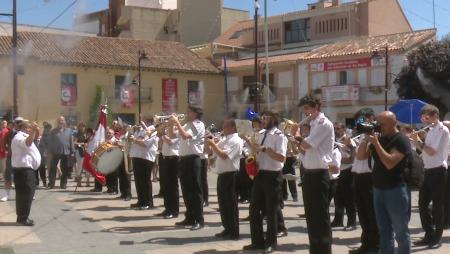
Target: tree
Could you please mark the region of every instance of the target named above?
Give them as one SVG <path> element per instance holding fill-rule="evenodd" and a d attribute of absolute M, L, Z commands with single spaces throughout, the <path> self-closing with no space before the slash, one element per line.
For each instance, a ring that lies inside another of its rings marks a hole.
<path fill-rule="evenodd" d="M 397 92 L 400 99 L 420 99 L 436 106 L 440 109 L 441 117 L 450 111 L 450 37 L 446 36 L 440 41 L 432 42 L 422 45 L 407 56 L 408 65 L 404 66 L 394 82 L 399 85 Z"/>

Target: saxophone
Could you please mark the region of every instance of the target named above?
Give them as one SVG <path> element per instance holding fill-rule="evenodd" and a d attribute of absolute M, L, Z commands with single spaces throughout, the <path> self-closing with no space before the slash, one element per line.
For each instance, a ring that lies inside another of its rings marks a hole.
<path fill-rule="evenodd" d="M 252 150 L 252 154 L 249 155 L 245 160 L 245 165 L 246 171 L 249 176 L 252 180 L 256 177 L 258 173 L 257 156 L 256 152 L 253 151 L 253 148 Z M 251 135 L 250 139 L 250 143 L 252 146 L 256 144 L 257 144 L 257 142 L 256 138 L 257 132 L 254 132 L 253 135 Z"/>

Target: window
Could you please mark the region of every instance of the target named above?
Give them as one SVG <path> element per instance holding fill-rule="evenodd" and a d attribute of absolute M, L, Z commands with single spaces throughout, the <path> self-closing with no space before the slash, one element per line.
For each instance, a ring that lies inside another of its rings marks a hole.
<path fill-rule="evenodd" d="M 117 75 L 119 76 L 115 76 L 115 81 L 114 94 L 114 98 L 118 100 L 120 100 L 121 92 L 121 87 L 122 85 L 126 85 L 125 80 L 126 82 L 126 78 L 125 76 L 121 76 Z"/>
<path fill-rule="evenodd" d="M 188 104 L 198 105 L 202 105 L 200 90 L 200 82 L 198 81 L 188 81 Z"/>
<path fill-rule="evenodd" d="M 339 85 L 346 85 L 347 83 L 347 71 L 340 71 L 339 74 Z"/>
<path fill-rule="evenodd" d="M 310 40 L 310 20 L 308 19 L 301 19 L 292 21 L 285 23 L 285 42 L 288 43 L 292 43 L 308 41 Z"/>

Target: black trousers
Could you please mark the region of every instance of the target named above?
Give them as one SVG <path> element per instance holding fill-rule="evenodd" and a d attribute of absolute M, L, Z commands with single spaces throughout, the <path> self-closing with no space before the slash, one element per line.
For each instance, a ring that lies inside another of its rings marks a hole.
<path fill-rule="evenodd" d="M 217 195 L 219 208 L 222 224 L 227 234 L 234 236 L 239 236 L 239 229 L 238 206 L 237 195 L 235 190 L 236 186 L 236 178 L 237 172 L 227 172 L 219 174 L 217 181 Z"/>
<path fill-rule="evenodd" d="M 354 192 L 355 200 L 357 208 L 359 220 L 362 229 L 361 238 L 361 247 L 373 250 L 377 250 L 379 246 L 379 236 L 374 209 L 373 200 L 373 194 L 372 173 L 363 173 L 361 174 L 354 174 L 353 181 L 354 179 Z"/>
<path fill-rule="evenodd" d="M 445 195 L 445 187 L 447 176 L 446 168 L 442 167 L 437 167 L 439 168 L 425 169 L 424 180 L 421 187 L 419 191 L 419 210 L 422 227 L 428 236 L 432 236 L 441 237 L 443 232 Z M 432 212 L 429 208 L 430 202 L 432 202 Z"/>
<path fill-rule="evenodd" d="M 35 173 L 33 169 L 29 168 L 13 168 L 14 176 L 14 180 L 16 195 L 16 206 L 17 222 L 23 222 L 27 220 L 30 214 L 31 207 L 33 199 L 35 192 L 36 185 L 35 178 Z"/>
<path fill-rule="evenodd" d="M 131 191 L 131 176 L 127 171 L 125 168 L 125 164 L 124 159 L 121 164 L 119 166 L 117 170 L 118 179 L 119 185 L 119 189 L 122 197 L 130 197 L 132 196 Z"/>
<path fill-rule="evenodd" d="M 250 179 L 246 171 L 245 166 L 245 158 L 241 158 L 240 161 L 240 166 L 239 171 L 237 177 L 237 182 L 236 187 L 237 193 L 241 201 L 242 200 L 250 200 L 250 196 L 253 183 L 253 180 Z"/>
<path fill-rule="evenodd" d="M 351 169 L 342 170 L 340 174 L 338 179 L 338 183 L 335 196 L 334 195 L 335 207 L 335 215 L 334 219 L 336 222 L 343 223 L 344 214 L 344 210 L 347 216 L 347 225 L 356 225 L 356 210 L 353 191 L 353 175 Z"/>
<path fill-rule="evenodd" d="M 49 173 L 49 187 L 53 188 L 55 185 L 55 183 L 57 168 L 58 163 L 60 163 L 60 167 L 62 174 L 60 180 L 60 187 L 64 188 L 67 184 L 67 180 L 70 172 L 69 171 L 69 156 L 71 155 L 53 154 L 51 160 L 50 170 Z"/>
<path fill-rule="evenodd" d="M 208 202 L 209 198 L 209 191 L 207 175 L 208 171 L 208 160 L 206 159 L 201 159 L 201 172 L 202 190 L 203 200 L 204 202 Z"/>
<path fill-rule="evenodd" d="M 160 183 L 161 187 L 164 191 L 162 192 L 163 196 L 165 211 L 169 214 L 178 215 L 179 211 L 179 195 L 178 174 L 177 176 L 178 168 L 178 164 L 179 156 L 172 156 L 160 158 L 160 172 L 159 170 L 160 178 Z"/>
<path fill-rule="evenodd" d="M 117 192 L 118 192 L 118 169 L 116 169 L 116 170 L 109 174 L 105 176 L 106 178 L 106 184 L 108 191 Z"/>
<path fill-rule="evenodd" d="M 252 244 L 260 247 L 267 246 L 273 246 L 277 244 L 277 236 L 279 220 L 277 218 L 281 211 L 280 206 L 282 176 L 281 171 L 272 171 L 260 170 L 258 175 L 255 177 L 253 185 L 250 203 L 250 220 L 251 240 Z M 264 239 L 262 219 L 262 213 L 263 209 L 267 218 L 267 228 L 266 239 Z"/>
<path fill-rule="evenodd" d="M 150 178 L 151 174 L 151 170 L 153 166 L 154 162 L 145 159 L 139 158 L 132 158 L 133 163 L 133 167 L 134 177 L 138 201 L 137 202 L 139 206 L 153 206 L 152 187 L 152 183 Z"/>
<path fill-rule="evenodd" d="M 305 212 L 310 246 L 309 252 L 312 254 L 331 254 L 332 234 L 329 215 L 329 205 L 328 201 L 330 192 L 330 182 L 328 169 L 319 169 L 311 170 L 305 169 L 302 186 Z"/>
<path fill-rule="evenodd" d="M 330 179 L 330 184 L 328 200 L 328 205 L 330 205 L 332 200 L 333 200 L 334 196 L 335 197 L 338 186 L 338 179 Z"/>
<path fill-rule="evenodd" d="M 186 211 L 185 216 L 186 220 L 192 223 L 196 223 L 204 224 L 203 209 L 203 197 L 201 175 L 201 161 L 199 155 L 189 155 L 187 156 L 181 156 L 179 163 L 179 174 L 180 180 L 183 199 L 186 207 Z"/>
<path fill-rule="evenodd" d="M 289 180 L 283 179 L 282 188 L 283 198 L 285 201 L 288 197 L 288 186 L 292 197 L 294 199 L 298 197 L 297 189 L 297 185 L 295 180 Z M 295 170 L 294 165 L 296 161 L 296 157 L 287 157 L 283 168 L 282 171 L 283 174 L 290 174 L 295 175 Z"/>
<path fill-rule="evenodd" d="M 450 228 L 450 166 L 449 164 L 447 171 L 447 175 L 446 190 L 445 199 L 444 216 L 444 227 L 448 228 L 449 226 Z"/>
<path fill-rule="evenodd" d="M 45 158 L 44 158 L 42 159 L 41 160 L 41 164 L 37 170 L 35 172 L 36 182 L 36 186 L 39 186 L 39 179 L 41 179 L 44 187 L 45 187 L 47 183 L 46 168 L 45 161 L 44 163 Z"/>

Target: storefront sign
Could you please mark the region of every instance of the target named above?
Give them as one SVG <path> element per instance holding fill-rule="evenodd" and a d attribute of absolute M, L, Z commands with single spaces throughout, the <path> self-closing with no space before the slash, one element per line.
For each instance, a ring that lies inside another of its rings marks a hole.
<path fill-rule="evenodd" d="M 331 71 L 335 71 L 351 69 L 366 68 L 376 66 L 381 66 L 385 65 L 385 60 L 382 56 L 382 58 L 368 58 L 348 60 L 339 61 L 331 62 L 319 63 L 311 64 L 310 67 L 311 72 Z"/>

